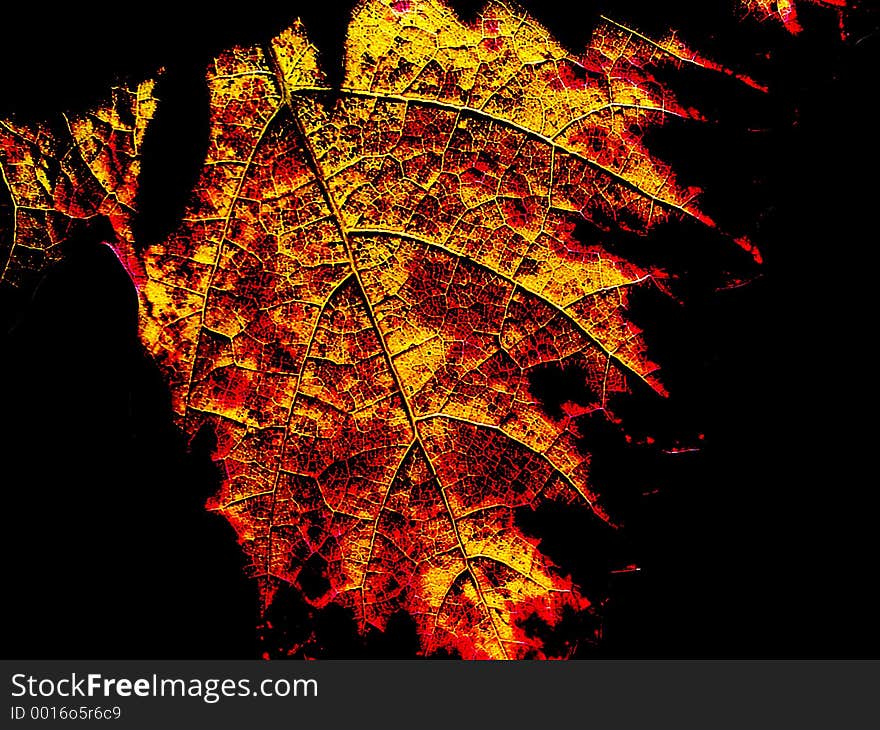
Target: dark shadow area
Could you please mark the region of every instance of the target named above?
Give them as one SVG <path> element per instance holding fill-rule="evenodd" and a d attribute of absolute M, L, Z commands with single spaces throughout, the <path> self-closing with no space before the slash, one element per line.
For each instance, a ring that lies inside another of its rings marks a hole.
<path fill-rule="evenodd" d="M 98 244 L 86 231 L 69 242 L 65 260 L 46 275 L 14 329 L 2 342 L 4 548 L 6 555 L 4 657 L 39 658 L 247 657 L 254 655 L 255 590 L 243 573 L 243 561 L 232 530 L 223 519 L 204 511 L 204 501 L 217 485 L 208 439 L 198 439 L 189 455 L 173 426 L 166 385 L 136 340 L 136 298 L 125 273 L 109 248 Z"/>
<path fill-rule="evenodd" d="M 363 633 L 359 633 L 353 611 L 334 604 L 318 609 L 307 604 L 298 590 L 288 585 L 281 585 L 260 627 L 259 634 L 261 645 L 265 647 L 264 658 L 352 659 L 361 658 L 413 658 L 419 647 L 415 622 L 408 614 L 402 612 L 392 613 L 384 632 L 367 625 Z"/>

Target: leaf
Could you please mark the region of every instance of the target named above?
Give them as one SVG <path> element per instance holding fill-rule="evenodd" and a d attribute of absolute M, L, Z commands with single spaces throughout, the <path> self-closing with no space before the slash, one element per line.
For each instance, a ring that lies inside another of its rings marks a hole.
<path fill-rule="evenodd" d="M 803 29 L 798 16 L 797 7 L 800 2 L 806 4 L 833 9 L 837 12 L 841 29 L 841 34 L 845 36 L 843 15 L 847 7 L 847 0 L 740 0 L 747 12 L 760 21 L 774 20 L 783 24 L 788 31 L 794 34 L 800 33 Z"/>
<path fill-rule="evenodd" d="M 265 46 L 235 48 L 218 57 L 208 71 L 212 126 L 205 165 L 179 229 L 141 254 L 129 229 L 143 128 L 155 110 L 151 82 L 115 90 L 113 102 L 57 131 L 2 125 L 0 165 L 15 208 L 5 278 L 13 284 L 52 257 L 69 219 L 106 214 L 116 229 L 114 248 L 139 290 L 141 340 L 165 372 L 180 425 L 191 437 L 205 426 L 213 430 L 224 483 L 209 505 L 233 524 L 267 610 L 283 583 L 297 586 L 305 562 L 322 564 L 327 591 L 304 595 L 315 607 L 335 603 L 352 610 L 360 627 L 384 628 L 393 613 L 405 610 L 415 621 L 423 654 L 446 651 L 477 658 L 545 657 L 545 648 L 526 626 L 535 617 L 553 627 L 568 613 L 594 610 L 590 601 L 516 525 L 515 511 L 550 501 L 586 505 L 602 521 L 614 525 L 590 482 L 590 456 L 581 451 L 577 416 L 609 412 L 611 399 L 640 380 L 661 395 L 665 392 L 639 332 L 624 312 L 631 289 L 662 284 L 664 274 L 609 254 L 604 245 L 618 230 L 645 234 L 661 222 L 691 218 L 714 227 L 696 205 L 697 190 L 679 185 L 672 170 L 645 148 L 644 133 L 671 116 L 695 119 L 653 75 L 658 66 L 705 63 L 673 37 L 657 43 L 608 19 L 596 28 L 584 53 L 571 54 L 525 13 L 503 2 L 490 3 L 473 23 L 465 24 L 439 0 L 364 0 L 350 20 L 343 87 L 331 89 L 300 21 Z M 592 397 L 589 405 L 566 404 L 561 418 L 553 418 L 530 392 L 530 376 L 547 363 L 576 367 Z M 590 224 L 593 238 L 585 243 L 573 234 L 578 220 Z"/>

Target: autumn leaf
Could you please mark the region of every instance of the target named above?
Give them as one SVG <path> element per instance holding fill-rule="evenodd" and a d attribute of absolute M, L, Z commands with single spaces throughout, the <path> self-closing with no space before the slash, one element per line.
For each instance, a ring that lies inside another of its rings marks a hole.
<path fill-rule="evenodd" d="M 566 613 L 594 610 L 590 600 L 517 525 L 514 511 L 551 501 L 588 506 L 599 520 L 614 525 L 590 480 L 590 458 L 579 445 L 578 415 L 609 412 L 612 398 L 640 380 L 662 396 L 665 391 L 639 331 L 625 316 L 631 290 L 663 283 L 664 272 L 635 265 L 609 252 L 606 244 L 620 230 L 644 235 L 661 222 L 688 218 L 715 226 L 696 204 L 697 190 L 684 187 L 644 143 L 644 132 L 671 117 L 694 118 L 655 77 L 657 67 L 705 63 L 673 37 L 656 42 L 608 19 L 595 29 L 584 52 L 572 55 L 524 12 L 503 2 L 491 2 L 473 23 L 465 23 L 438 0 L 364 0 L 354 12 L 349 29 L 342 89 L 330 89 L 306 27 L 298 22 L 264 46 L 234 48 L 220 55 L 207 70 L 212 122 L 205 165 L 178 230 L 142 253 L 130 234 L 140 139 L 155 108 L 151 82 L 115 89 L 111 102 L 58 128 L 4 124 L 0 128 L 0 164 L 14 211 L 11 231 L 4 231 L 5 281 L 16 284 L 53 258 L 71 220 L 105 215 L 115 227 L 114 248 L 139 291 L 140 337 L 167 377 L 180 427 L 190 436 L 207 427 L 217 436 L 214 456 L 225 478 L 209 506 L 233 524 L 267 610 L 283 584 L 297 586 L 304 563 L 318 561 L 328 589 L 304 596 L 315 607 L 335 603 L 351 610 L 361 628 L 382 627 L 400 610 L 414 618 L 423 654 L 445 650 L 469 658 L 517 658 L 547 655 L 525 624 L 535 616 L 553 627 Z M 530 374 L 551 363 L 582 371 L 591 400 L 551 417 L 530 390 Z M 574 236 L 578 220 L 592 225 L 593 241 Z"/>
<path fill-rule="evenodd" d="M 749 14 L 762 22 L 772 20 L 781 23 L 789 32 L 796 34 L 802 31 L 797 9 L 798 4 L 811 4 L 815 6 L 832 9 L 837 12 L 843 35 L 843 13 L 847 6 L 847 0 L 740 0 L 743 6 Z"/>

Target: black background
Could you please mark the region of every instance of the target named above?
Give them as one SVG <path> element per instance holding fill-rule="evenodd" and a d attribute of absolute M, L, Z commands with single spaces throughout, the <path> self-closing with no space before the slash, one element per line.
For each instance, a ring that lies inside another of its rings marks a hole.
<path fill-rule="evenodd" d="M 584 513 L 548 508 L 520 516 L 524 529 L 542 537 L 547 552 L 593 595 L 608 594 L 601 643 L 578 642 L 576 656 L 878 656 L 875 523 L 874 329 L 868 318 L 875 292 L 877 149 L 871 97 L 876 93 L 877 50 L 876 17 L 856 12 L 847 41 L 841 41 L 833 12 L 802 8 L 805 33 L 794 39 L 776 25 L 737 21 L 729 3 L 675 2 L 537 3 L 527 4 L 570 48 L 582 48 L 601 11 L 656 36 L 672 26 L 704 54 L 768 83 L 771 93 L 761 94 L 726 76 L 691 68 L 664 76 L 684 101 L 699 107 L 711 122 L 669 125 L 649 138 L 652 148 L 678 170 L 682 180 L 705 188 L 705 208 L 731 232 L 751 235 L 762 247 L 766 263 L 758 269 L 729 242 L 689 225 L 668 226 L 646 241 L 620 235 L 607 245 L 636 260 L 660 264 L 679 275 L 677 301 L 647 292 L 634 302 L 633 317 L 644 329 L 672 396 L 666 401 L 640 392 L 618 406 L 635 441 L 653 433 L 655 446 L 630 446 L 608 424 L 584 423 L 585 440 L 594 452 L 597 487 L 626 529 L 610 536 Z M 256 603 L 231 529 L 201 507 L 216 486 L 207 433 L 188 451 L 172 426 L 167 392 L 157 370 L 136 341 L 136 294 L 96 230 L 84 230 L 32 293 L 4 292 L 2 346 L 3 654 L 8 657 L 250 657 L 263 652 L 253 632 Z M 202 69 L 215 52 L 232 44 L 265 41 L 300 13 L 338 78 L 348 4 L 329 0 L 302 12 L 293 1 L 271 10 L 251 2 L 228 14 L 177 4 L 68 6 L 52 13 L 34 2 L 0 17 L 0 115 L 39 120 L 93 103 L 119 73 L 143 77 L 162 65 L 169 70 L 159 92 L 165 102 L 145 145 L 144 177 L 137 224 L 141 242 L 157 241 L 174 226 L 198 171 L 208 128 Z M 412 624 L 396 616 L 388 633 L 360 640 L 344 611 L 313 613 L 290 594 L 286 615 L 273 617 L 283 642 L 316 628 L 322 656 L 408 656 L 416 647 Z M 551 372 L 536 376 L 534 387 L 550 409 L 578 397 L 576 373 Z M 547 641 L 575 642 L 593 627 L 567 623 Z M 668 456 L 662 448 L 698 443 L 700 452 Z M 734 278 L 753 279 L 746 287 L 723 289 Z M 609 574 L 632 561 L 641 572 Z"/>

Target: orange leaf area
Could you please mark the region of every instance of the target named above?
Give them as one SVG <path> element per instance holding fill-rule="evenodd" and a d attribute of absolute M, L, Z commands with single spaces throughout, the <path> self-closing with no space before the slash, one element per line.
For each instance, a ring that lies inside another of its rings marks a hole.
<path fill-rule="evenodd" d="M 0 165 L 14 205 L 13 232 L 4 231 L 7 280 L 43 264 L 72 218 L 106 215 L 117 233 L 115 249 L 139 290 L 141 339 L 166 374 L 179 424 L 191 436 L 205 426 L 214 431 L 224 484 L 208 505 L 233 524 L 267 609 L 284 583 L 296 586 L 304 562 L 319 557 L 328 589 L 312 605 L 339 604 L 351 610 L 360 626 L 383 628 L 392 614 L 405 610 L 416 623 L 422 653 L 449 651 L 467 658 L 543 657 L 546 649 L 523 625 L 535 616 L 553 627 L 568 613 L 594 610 L 590 601 L 516 524 L 515 511 L 549 501 L 586 505 L 598 519 L 613 524 L 594 491 L 577 416 L 608 411 L 610 398 L 637 380 L 665 393 L 638 329 L 626 317 L 627 297 L 635 287 L 656 285 L 664 276 L 610 254 L 602 243 L 621 230 L 644 234 L 661 222 L 689 217 L 713 227 L 694 197 L 643 144 L 644 131 L 671 116 L 694 118 L 653 75 L 658 66 L 701 62 L 673 38 L 657 43 L 609 20 L 598 25 L 582 54 L 571 54 L 531 17 L 503 2 L 492 2 L 467 25 L 438 0 L 364 0 L 350 20 L 342 89 L 329 89 L 306 28 L 299 21 L 266 45 L 230 49 L 207 70 L 212 120 L 206 161 L 182 222 L 173 235 L 142 253 L 134 248 L 129 221 L 139 167 L 138 143 L 155 106 L 151 83 L 115 91 L 112 103 L 68 123 L 67 129 L 0 127 Z M 530 391 L 530 374 L 549 363 L 577 367 L 593 400 L 553 418 Z M 595 239 L 585 243 L 573 234 L 578 221 L 587 222 Z"/>

